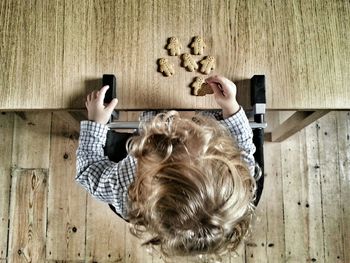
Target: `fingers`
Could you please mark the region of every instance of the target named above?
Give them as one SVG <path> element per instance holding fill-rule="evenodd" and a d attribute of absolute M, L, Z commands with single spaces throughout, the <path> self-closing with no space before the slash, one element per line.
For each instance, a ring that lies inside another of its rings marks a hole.
<path fill-rule="evenodd" d="M 232 82 L 226 78 L 221 76 L 212 76 L 206 79 L 207 84 L 208 83 L 217 83 L 222 84 L 220 85 L 224 88 L 227 86 L 234 85 L 233 82 Z"/>
<path fill-rule="evenodd" d="M 100 90 L 98 96 L 98 100 L 102 102 L 103 102 L 104 98 L 106 93 L 109 88 L 109 86 L 107 85 L 105 86 L 103 86 Z"/>
<path fill-rule="evenodd" d="M 220 76 L 214 75 L 216 76 L 211 76 L 206 79 L 206 82 L 209 83 L 218 83 L 222 82 L 220 78 Z"/>
<path fill-rule="evenodd" d="M 98 91 L 93 91 L 92 94 L 92 99 L 96 99 L 98 95 Z"/>
<path fill-rule="evenodd" d="M 213 76 L 206 79 L 206 81 L 213 89 L 215 94 L 223 96 L 225 91 L 227 90 L 226 85 L 224 81 L 221 77 L 217 76 Z M 216 93 L 215 91 L 216 89 Z"/>
<path fill-rule="evenodd" d="M 89 102 L 97 98 L 98 94 L 98 91 L 94 91 L 90 93 L 87 95 L 87 101 Z"/>
<path fill-rule="evenodd" d="M 87 95 L 86 102 L 88 103 L 92 101 L 93 100 L 97 99 L 102 102 L 103 102 L 103 100 L 105 96 L 107 89 L 108 91 L 109 86 L 108 85 L 103 87 L 102 86 L 101 90 L 97 90 L 93 91 Z"/>
<path fill-rule="evenodd" d="M 236 87 L 234 83 L 228 79 L 224 77 L 220 76 L 213 76 L 206 79 L 206 82 L 209 84 L 216 84 L 220 86 L 224 95 L 230 95 L 230 94 L 234 95 Z"/>
<path fill-rule="evenodd" d="M 116 98 L 114 98 L 106 107 L 107 110 L 111 112 L 112 112 L 117 105 L 118 103 L 118 99 Z"/>
<path fill-rule="evenodd" d="M 211 82 L 213 83 L 208 83 L 212 89 L 215 95 L 220 96 L 218 97 L 223 96 L 224 96 L 224 94 L 220 84 L 218 83 L 217 83 Z"/>

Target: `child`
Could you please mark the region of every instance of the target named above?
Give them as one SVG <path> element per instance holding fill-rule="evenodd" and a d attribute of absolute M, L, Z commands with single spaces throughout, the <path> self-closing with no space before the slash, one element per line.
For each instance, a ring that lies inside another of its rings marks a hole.
<path fill-rule="evenodd" d="M 218 255 L 236 249 L 241 240 L 246 236 L 252 219 L 256 186 L 254 175 L 255 162 L 253 156 L 255 149 L 252 139 L 252 131 L 243 110 L 236 101 L 236 85 L 229 80 L 219 75 L 205 79 L 214 92 L 214 98 L 223 111 L 213 113 L 206 112 L 191 119 L 181 118 L 176 111 L 159 114 L 152 119 L 143 121 L 138 135 L 133 136 L 127 143 L 128 155 L 117 163 L 110 161 L 103 153 L 108 129 L 106 125 L 119 100 L 115 99 L 105 107 L 103 101 L 108 86 L 103 87 L 100 91 L 95 91 L 88 95 L 86 103 L 89 121 L 82 121 L 79 146 L 77 152 L 77 173 L 76 180 L 93 196 L 112 205 L 118 214 L 130 222 L 132 233 L 141 238 L 144 232 L 152 236 L 145 244 L 158 246 L 163 254 L 169 257 L 208 254 Z"/>

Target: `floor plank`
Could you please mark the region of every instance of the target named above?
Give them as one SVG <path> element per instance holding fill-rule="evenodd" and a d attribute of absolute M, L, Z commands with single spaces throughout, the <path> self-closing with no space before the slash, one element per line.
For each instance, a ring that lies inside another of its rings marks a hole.
<path fill-rule="evenodd" d="M 343 253 L 344 251 L 343 260 L 345 262 L 350 262 L 350 208 L 348 202 L 350 199 L 350 112 L 337 112 L 337 124 L 339 159 L 339 165 L 340 187 L 341 200 L 342 220 L 342 235 Z"/>
<path fill-rule="evenodd" d="M 8 231 L 9 219 L 9 213 L 10 191 L 11 183 L 12 145 L 13 137 L 14 113 L 5 113 L 0 115 L 0 153 L 7 153 L 5 154 L 0 154 L 0 236 L 3 238 L 0 238 L 0 259 L 6 258 L 7 254 Z"/>
<path fill-rule="evenodd" d="M 46 238 L 47 202 L 47 179 L 48 173 L 47 169 L 14 169 L 12 175 L 12 187 L 11 198 L 10 219 L 9 252 L 8 258 L 10 262 L 41 262 L 45 257 Z"/>
<path fill-rule="evenodd" d="M 129 233 L 129 230 L 127 226 L 126 230 L 125 245 L 125 263 L 133 263 L 140 262 L 151 263 L 152 261 L 152 256 L 153 255 L 148 252 L 148 248 L 144 246 L 142 246 L 142 241 L 137 238 Z"/>
<path fill-rule="evenodd" d="M 85 260 L 85 241 L 86 209 L 86 192 L 74 182 L 76 157 L 75 154 L 78 142 L 78 135 L 57 115 L 53 113 L 52 122 L 52 134 L 50 154 L 50 167 L 49 184 L 48 207 L 47 253 L 45 257 L 49 260 Z"/>
<path fill-rule="evenodd" d="M 48 169 L 49 167 L 50 137 L 51 121 L 51 112 L 26 112 L 15 116 L 15 122 L 12 161 L 14 166 L 22 168 L 43 168 Z"/>
<path fill-rule="evenodd" d="M 126 222 L 113 213 L 106 203 L 96 200 L 93 197 L 89 196 L 87 200 L 86 244 L 86 259 L 90 262 L 105 262 L 109 261 L 116 262 L 125 262 L 125 234 Z M 99 238 L 96 238 L 96 233 L 99 233 Z"/>
<path fill-rule="evenodd" d="M 10 223 L 9 238 L 8 257 L 10 262 L 15 262 L 24 260 L 36 262 L 45 258 L 47 203 L 47 171 L 49 164 L 50 131 L 51 127 L 51 113 L 47 112 L 36 113 L 34 112 L 16 114 L 14 120 L 14 130 L 12 150 L 12 165 L 14 169 L 12 173 L 10 209 Z M 35 183 L 39 184 L 36 187 Z"/>
<path fill-rule="evenodd" d="M 318 122 L 319 128 L 318 132 L 320 165 L 322 197 L 323 217 L 324 245 L 325 262 L 344 262 L 343 259 L 342 230 L 341 226 L 342 216 L 340 196 L 339 167 L 339 156 L 337 139 L 337 121 L 335 113 L 333 112 L 324 117 Z"/>
<path fill-rule="evenodd" d="M 307 257 L 307 246 L 305 234 L 308 230 L 305 226 L 305 206 L 304 202 L 305 196 L 304 186 L 305 182 L 305 176 L 303 172 L 304 166 L 303 146 L 301 143 L 301 138 L 305 135 L 303 131 L 296 134 L 282 143 L 281 144 L 281 151 L 283 156 L 282 161 L 283 198 L 284 207 L 285 237 L 285 249 L 286 261 L 294 262 L 305 261 Z"/>
<path fill-rule="evenodd" d="M 239 245 L 235 252 L 231 252 L 229 256 L 230 261 L 227 262 L 236 263 L 241 263 L 245 262 L 246 256 L 245 250 L 246 248 L 245 244 L 241 243 L 243 244 Z"/>
<path fill-rule="evenodd" d="M 266 257 L 268 262 L 281 262 L 285 261 L 285 236 L 280 234 L 284 232 L 283 195 L 283 177 L 281 165 L 282 158 L 281 147 L 280 143 L 265 142 L 264 149 L 265 176 L 264 191 L 262 197 L 265 202 L 266 207 L 265 211 L 266 223 L 266 239 L 265 243 L 266 251 Z M 266 120 L 269 124 L 271 130 L 279 124 L 279 116 L 278 112 L 267 112 Z"/>
<path fill-rule="evenodd" d="M 302 138 L 303 142 L 306 146 L 306 154 L 307 166 L 305 172 L 305 178 L 306 182 L 304 191 L 307 193 L 303 205 L 307 206 L 306 223 L 308 227 L 308 260 L 312 262 L 316 260 L 316 262 L 324 262 L 323 238 L 322 203 L 322 199 L 320 171 L 319 149 L 318 140 L 318 124 L 316 122 L 305 128 L 305 136 Z"/>

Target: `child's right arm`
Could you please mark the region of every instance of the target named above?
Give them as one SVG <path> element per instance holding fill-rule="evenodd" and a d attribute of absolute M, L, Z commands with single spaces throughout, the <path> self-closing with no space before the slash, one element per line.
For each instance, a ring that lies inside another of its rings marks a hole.
<path fill-rule="evenodd" d="M 104 153 L 104 148 L 108 129 L 106 125 L 118 101 L 116 99 L 106 106 L 103 105 L 103 100 L 108 87 L 107 85 L 99 91 L 95 91 L 89 94 L 87 98 L 86 105 L 88 112 L 88 119 L 91 121 L 83 121 L 81 125 L 79 142 L 79 146 L 77 150 L 77 174 L 75 179 L 91 194 L 98 199 L 114 205 L 118 213 L 126 217 L 127 189 L 134 179 L 136 161 L 133 157 L 128 155 L 125 159 L 117 163 L 110 161 Z"/>
<path fill-rule="evenodd" d="M 133 182 L 135 173 L 136 161 L 133 157 L 129 155 L 125 158 L 117 163 L 110 161 L 108 157 L 104 155 L 104 147 L 108 130 L 107 126 L 91 121 L 82 121 L 81 126 L 79 144 L 77 151 L 76 174 L 75 180 L 88 191 L 91 195 L 100 200 L 114 205 L 118 213 L 126 217 L 127 190 L 130 184 Z"/>

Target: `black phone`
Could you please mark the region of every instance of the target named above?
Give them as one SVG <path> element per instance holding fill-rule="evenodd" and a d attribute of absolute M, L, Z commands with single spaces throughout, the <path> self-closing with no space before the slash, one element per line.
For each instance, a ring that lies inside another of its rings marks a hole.
<path fill-rule="evenodd" d="M 103 74 L 102 82 L 102 86 L 108 85 L 109 87 L 109 88 L 106 93 L 104 100 L 104 103 L 109 104 L 113 99 L 117 97 L 117 90 L 116 92 L 117 86 L 117 80 L 114 74 Z"/>

